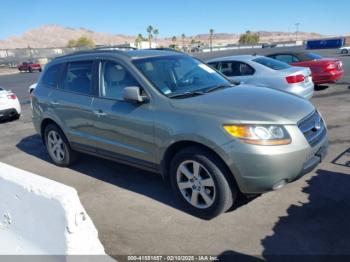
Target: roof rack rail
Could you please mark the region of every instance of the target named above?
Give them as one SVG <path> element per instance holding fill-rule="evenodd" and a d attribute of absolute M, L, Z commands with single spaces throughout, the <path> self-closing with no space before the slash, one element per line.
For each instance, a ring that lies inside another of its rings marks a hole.
<path fill-rule="evenodd" d="M 94 48 L 93 50 L 106 50 L 110 49 L 115 50 L 137 50 L 137 48 L 125 45 L 108 45 L 104 46 L 99 46 Z"/>
<path fill-rule="evenodd" d="M 159 47 L 161 48 L 149 48 L 144 50 L 158 50 L 162 51 L 160 50 L 167 51 L 172 51 L 174 52 L 185 53 L 183 52 L 182 51 L 171 48 L 163 47 Z"/>
<path fill-rule="evenodd" d="M 91 49 L 83 50 L 73 52 L 60 56 L 59 56 L 55 58 L 60 58 L 72 56 L 77 55 L 83 54 L 96 53 L 96 52 L 101 53 L 110 51 L 111 52 L 117 52 L 123 54 L 123 53 L 125 54 L 124 50 L 119 49 L 115 48 L 114 49 L 110 48 L 95 48 Z"/>

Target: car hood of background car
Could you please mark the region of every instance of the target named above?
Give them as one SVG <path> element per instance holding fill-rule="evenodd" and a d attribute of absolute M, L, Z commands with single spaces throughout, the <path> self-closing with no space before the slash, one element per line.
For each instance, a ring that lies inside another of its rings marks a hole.
<path fill-rule="evenodd" d="M 193 97 L 177 99 L 172 99 L 171 103 L 175 108 L 191 112 L 195 111 L 227 118 L 234 122 L 240 123 L 269 123 L 290 124 L 295 124 L 315 110 L 314 106 L 308 101 L 288 93 L 274 90 L 269 88 L 246 85 L 240 85 L 215 91 L 206 94 Z"/>

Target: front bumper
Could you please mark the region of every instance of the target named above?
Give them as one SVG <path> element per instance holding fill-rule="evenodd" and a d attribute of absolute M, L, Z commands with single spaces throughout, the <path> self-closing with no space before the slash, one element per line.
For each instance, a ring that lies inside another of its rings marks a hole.
<path fill-rule="evenodd" d="M 219 153 L 226 163 L 234 176 L 239 187 L 242 193 L 250 194 L 261 193 L 280 188 L 284 184 L 292 182 L 310 172 L 320 163 L 327 153 L 328 145 L 328 141 L 327 136 L 323 137 L 317 144 L 311 147 L 297 126 L 285 126 L 292 138 L 292 143 L 288 145 L 276 146 L 267 146 L 249 145 L 237 140 L 224 145 L 218 149 Z"/>

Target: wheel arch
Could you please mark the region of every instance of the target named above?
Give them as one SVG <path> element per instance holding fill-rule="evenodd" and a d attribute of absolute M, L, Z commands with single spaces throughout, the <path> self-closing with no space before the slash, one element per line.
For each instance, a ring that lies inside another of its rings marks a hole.
<path fill-rule="evenodd" d="M 161 162 L 160 168 L 161 170 L 161 174 L 165 180 L 166 179 L 167 179 L 169 175 L 169 170 L 171 161 L 176 154 L 185 148 L 192 147 L 197 147 L 205 150 L 212 154 L 221 162 L 222 166 L 226 169 L 227 173 L 232 174 L 228 177 L 227 178 L 229 183 L 237 183 L 235 178 L 228 166 L 219 154 L 218 152 L 217 152 L 213 149 L 201 143 L 189 140 L 182 140 L 176 142 L 172 144 L 168 147 L 163 155 Z"/>

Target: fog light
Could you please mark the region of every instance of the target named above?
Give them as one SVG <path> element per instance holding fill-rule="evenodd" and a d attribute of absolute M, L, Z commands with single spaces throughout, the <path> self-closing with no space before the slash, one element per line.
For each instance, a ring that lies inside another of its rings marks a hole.
<path fill-rule="evenodd" d="M 275 190 L 281 189 L 283 187 L 287 184 L 287 181 L 284 179 L 279 181 L 275 184 L 274 185 L 272 189 Z"/>

